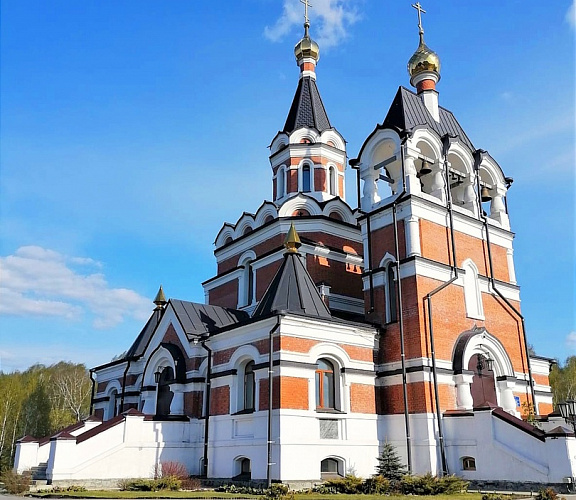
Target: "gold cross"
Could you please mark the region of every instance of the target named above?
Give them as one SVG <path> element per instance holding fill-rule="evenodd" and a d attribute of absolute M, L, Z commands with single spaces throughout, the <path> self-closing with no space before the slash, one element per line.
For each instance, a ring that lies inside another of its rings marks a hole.
<path fill-rule="evenodd" d="M 412 4 L 412 7 L 416 9 L 418 12 L 418 19 L 419 33 L 422 35 L 424 32 L 422 25 L 421 13 L 426 13 L 426 12 L 422 7 L 419 1 L 417 1 L 416 4 Z"/>
<path fill-rule="evenodd" d="M 308 8 L 313 6 L 309 3 L 309 0 L 300 0 L 300 2 L 304 4 L 305 8 L 305 14 L 304 16 L 306 25 L 307 24 L 309 24 L 308 12 Z"/>

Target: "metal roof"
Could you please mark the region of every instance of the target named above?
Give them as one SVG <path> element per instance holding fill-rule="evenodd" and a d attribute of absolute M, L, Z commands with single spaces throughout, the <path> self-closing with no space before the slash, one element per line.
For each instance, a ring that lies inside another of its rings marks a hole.
<path fill-rule="evenodd" d="M 297 129 L 305 127 L 317 129 L 320 132 L 332 128 L 317 87 L 315 79 L 305 76 L 300 79 L 289 113 L 284 126 L 283 132 L 290 133 Z"/>
<path fill-rule="evenodd" d="M 441 137 L 447 134 L 457 137 L 473 151 L 475 150 L 470 140 L 452 113 L 445 108 L 439 107 L 439 123 L 434 119 L 419 96 L 405 87 L 399 87 L 398 91 L 392 103 L 385 119 L 380 128 L 393 128 L 400 130 L 407 131 L 419 126 L 423 126 L 431 128 Z"/>
<path fill-rule="evenodd" d="M 184 330 L 187 335 L 200 335 L 212 333 L 222 328 L 248 320 L 251 317 L 246 312 L 219 306 L 196 303 L 173 299 L 171 299 L 170 303 L 178 317 Z"/>
<path fill-rule="evenodd" d="M 331 313 L 321 297 L 317 288 L 308 272 L 303 265 L 300 254 L 288 252 L 284 256 L 284 260 L 253 314 L 253 318 L 259 317 L 281 312 L 291 312 L 316 317 L 331 319 Z"/>

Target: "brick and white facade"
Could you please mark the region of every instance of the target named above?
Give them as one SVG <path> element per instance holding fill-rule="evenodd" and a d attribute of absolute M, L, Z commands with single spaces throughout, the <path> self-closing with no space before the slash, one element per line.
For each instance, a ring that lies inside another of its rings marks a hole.
<path fill-rule="evenodd" d="M 185 463 L 191 473 L 210 477 L 281 481 L 307 485 L 352 470 L 364 478 L 373 474 L 381 445 L 392 442 L 413 473 L 456 474 L 472 480 L 522 481 L 559 484 L 576 474 L 576 440 L 553 413 L 548 360 L 529 356 L 514 267 L 513 240 L 505 198 L 511 181 L 492 157 L 472 144 L 450 111 L 438 106 L 439 59 L 424 44 L 412 68 L 425 56 L 424 72 L 414 68 L 410 76 L 419 93 L 400 87 L 385 121 L 373 130 L 352 162 L 362 182 L 357 210 L 344 202 L 345 140 L 330 124 L 316 85 L 317 46 L 307 33 L 295 50 L 301 78 L 285 125 L 270 144 L 273 194 L 254 214 L 244 212 L 235 224 L 225 223 L 215 239 L 216 275 L 204 283 L 206 304 L 162 299 L 125 357 L 94 369 L 93 415 L 103 424 L 88 423 L 45 440 L 23 439 L 18 446 L 16 468 L 20 470 L 47 461 L 47 477 L 53 481 L 147 476 L 157 461 L 176 460 Z M 533 403 L 542 421 L 538 430 L 522 421 L 522 403 Z M 293 226 L 301 241 L 297 251 L 284 243 Z"/>

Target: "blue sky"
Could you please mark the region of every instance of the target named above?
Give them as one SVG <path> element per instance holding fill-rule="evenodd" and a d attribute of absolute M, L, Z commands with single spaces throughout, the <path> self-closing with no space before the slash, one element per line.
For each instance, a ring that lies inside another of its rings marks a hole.
<path fill-rule="evenodd" d="M 255 211 L 264 199 L 271 199 L 271 177 L 267 146 L 283 125 L 299 78 L 292 48 L 302 35 L 303 6 L 296 0 L 193 1 L 189 0 L 82 0 L 3 0 L 1 6 L 0 336 L 0 370 L 8 371 L 65 360 L 97 365 L 128 349 L 153 307 L 152 300 L 161 282 L 168 297 L 204 302 L 201 282 L 216 274 L 213 240 L 224 221 L 235 222 L 244 210 Z M 575 98 L 575 6 L 570 1 L 423 1 L 426 43 L 442 57 L 442 77 L 437 87 L 441 105 L 453 111 L 476 147 L 488 150 L 515 182 L 507 198 L 515 237 L 515 260 L 529 340 L 541 355 L 563 359 L 576 353 L 575 286 Z M 354 158 L 367 135 L 382 121 L 399 85 L 410 86 L 405 65 L 417 46 L 417 17 L 410 0 L 311 0 L 311 36 L 320 43 L 321 57 L 317 70 L 318 84 L 331 121 L 348 141 L 348 156 Z M 355 176 L 347 175 L 347 200 L 355 206 Z"/>

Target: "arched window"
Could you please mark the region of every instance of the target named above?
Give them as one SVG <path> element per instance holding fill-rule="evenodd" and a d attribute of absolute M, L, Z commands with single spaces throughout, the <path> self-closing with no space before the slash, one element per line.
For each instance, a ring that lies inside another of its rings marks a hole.
<path fill-rule="evenodd" d="M 341 476 L 340 471 L 340 463 L 336 459 L 332 458 L 327 458 L 321 461 L 321 479 L 327 479 L 336 478 Z"/>
<path fill-rule="evenodd" d="M 329 361 L 325 359 L 318 360 L 315 376 L 316 394 L 316 407 L 319 409 L 335 409 L 335 378 L 334 365 Z"/>
<path fill-rule="evenodd" d="M 398 314 L 397 311 L 397 287 L 395 269 L 395 262 L 390 262 L 386 268 L 386 282 L 385 286 L 386 314 L 386 323 L 396 322 Z"/>
<path fill-rule="evenodd" d="M 277 177 L 277 191 L 276 195 L 277 199 L 281 198 L 285 195 L 286 179 L 286 171 L 283 167 L 278 170 Z"/>
<path fill-rule="evenodd" d="M 467 456 L 468 457 L 462 457 L 462 470 L 469 471 L 476 471 L 476 466 L 475 459 L 476 458 Z"/>
<path fill-rule="evenodd" d="M 311 190 L 311 172 L 310 165 L 307 164 L 302 167 L 302 192 L 310 192 Z"/>
<path fill-rule="evenodd" d="M 329 172 L 329 194 L 332 195 L 336 195 L 337 191 L 336 185 L 337 179 L 336 170 L 334 167 L 330 167 Z"/>
<path fill-rule="evenodd" d="M 244 268 L 242 274 L 240 282 L 239 297 L 239 306 L 242 307 L 251 305 L 254 299 L 254 271 L 251 259 L 247 259 L 242 264 Z"/>
<path fill-rule="evenodd" d="M 248 411 L 253 411 L 255 408 L 255 377 L 254 368 L 255 364 L 254 361 L 251 361 L 246 364 L 244 371 L 243 390 L 243 410 Z"/>
<path fill-rule="evenodd" d="M 109 400 L 108 404 L 107 413 L 105 417 L 105 421 L 112 418 L 118 415 L 117 398 L 118 392 L 115 388 L 110 392 L 109 396 Z"/>

